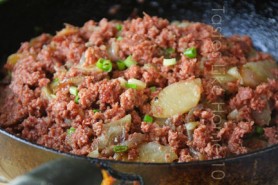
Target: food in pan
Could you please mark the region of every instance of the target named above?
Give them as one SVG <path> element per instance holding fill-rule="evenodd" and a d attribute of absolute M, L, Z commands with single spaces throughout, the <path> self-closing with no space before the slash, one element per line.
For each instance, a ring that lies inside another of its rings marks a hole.
<path fill-rule="evenodd" d="M 270 146 L 278 143 L 278 66 L 270 55 L 256 50 L 248 36 L 235 36 L 225 37 L 206 24 L 183 21 L 171 21 L 146 15 L 142 18 L 131 19 L 124 21 L 110 21 L 103 19 L 99 22 L 90 20 L 81 27 L 76 27 L 68 24 L 54 35 L 43 34 L 28 42 L 24 42 L 16 53 L 8 57 L 5 67 L 7 74 L 2 81 L 0 116 L 0 127 L 15 135 L 41 145 L 65 152 L 92 157 L 128 161 L 151 162 L 183 162 L 221 158 L 242 154 Z"/>

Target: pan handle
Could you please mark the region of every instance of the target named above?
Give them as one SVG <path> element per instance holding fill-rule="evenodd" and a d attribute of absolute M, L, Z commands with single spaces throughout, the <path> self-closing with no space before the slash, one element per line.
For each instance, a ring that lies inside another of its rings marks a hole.
<path fill-rule="evenodd" d="M 56 160 L 44 164 L 28 173 L 22 176 L 17 177 L 8 184 L 11 185 L 39 185 L 37 184 L 44 185 L 67 185 L 71 184 L 90 185 L 100 185 L 102 181 L 102 176 L 100 168 L 96 165 L 92 165 L 92 164 L 85 160 L 76 159 L 68 158 L 64 158 Z"/>
<path fill-rule="evenodd" d="M 136 175 L 125 174 L 114 170 L 110 167 L 104 162 L 93 162 L 89 160 L 68 158 L 60 158 L 62 159 L 55 160 L 47 163 L 22 176 L 17 177 L 8 184 L 11 185 L 39 185 L 37 184 L 46 185 L 67 185 L 71 184 L 88 185 L 101 185 L 103 179 L 101 169 L 108 170 L 109 174 L 121 182 L 120 184 L 125 184 L 129 181 L 139 181 L 140 184 L 143 185 L 142 178 Z"/>
<path fill-rule="evenodd" d="M 108 171 L 111 176 L 117 179 L 123 180 L 125 182 L 129 182 L 136 181 L 141 185 L 148 185 L 144 183 L 143 179 L 140 175 L 134 174 L 129 174 L 121 172 L 120 172 L 116 170 L 108 164 L 105 162 L 101 163 L 100 162 L 101 167 L 107 171 Z"/>

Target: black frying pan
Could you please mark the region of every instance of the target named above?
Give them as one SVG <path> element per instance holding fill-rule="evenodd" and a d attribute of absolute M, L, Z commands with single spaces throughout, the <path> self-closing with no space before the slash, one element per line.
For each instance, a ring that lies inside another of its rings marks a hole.
<path fill-rule="evenodd" d="M 16 51 L 22 41 L 26 41 L 43 32 L 53 32 L 62 28 L 65 22 L 80 26 L 89 19 L 99 20 L 104 17 L 111 19 L 119 19 L 123 20 L 129 17 L 142 15 L 143 11 L 151 15 L 155 15 L 173 20 L 180 20 L 184 19 L 208 23 L 219 29 L 224 35 L 239 34 L 246 34 L 251 36 L 256 47 L 261 50 L 272 54 L 278 60 L 278 23 L 278 4 L 276 0 L 259 2 L 253 1 L 246 2 L 240 1 L 231 1 L 227 2 L 219 1 L 210 2 L 177 0 L 149 1 L 140 0 L 136 1 L 120 0 L 111 2 L 105 1 L 99 1 L 81 0 L 77 1 L 61 0 L 7 0 L 0 4 L 0 58 L 3 65 L 7 56 Z M 57 162 L 49 168 L 45 166 L 36 171 L 31 173 L 31 180 L 48 179 L 51 184 L 81 184 L 98 184 L 100 175 L 95 164 L 107 169 L 116 177 L 121 179 L 138 180 L 142 183 L 151 185 L 160 184 L 234 184 L 259 185 L 268 184 L 273 185 L 278 184 L 278 145 L 269 148 L 237 157 L 207 161 L 184 163 L 156 164 L 121 162 L 81 157 L 65 154 L 30 143 L 11 135 L 0 129 L 0 174 L 6 178 L 11 179 L 26 172 L 39 165 L 50 160 L 60 158 L 65 158 L 71 162 L 62 160 Z M 83 164 L 77 159 L 85 159 L 90 165 Z M 60 173 L 58 177 L 56 173 L 62 171 L 67 168 L 68 173 Z M 61 181 L 66 177 L 67 181 Z M 78 177 L 73 175 L 79 174 Z"/>

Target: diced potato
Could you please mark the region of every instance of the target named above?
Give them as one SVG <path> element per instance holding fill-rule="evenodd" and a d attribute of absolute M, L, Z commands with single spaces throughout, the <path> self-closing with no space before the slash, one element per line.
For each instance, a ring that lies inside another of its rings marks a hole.
<path fill-rule="evenodd" d="M 272 72 L 273 69 L 278 68 L 278 65 L 273 61 L 262 61 L 260 62 L 250 62 L 243 65 L 240 72 L 243 80 L 243 84 L 246 86 L 255 87 L 261 83 L 266 82 L 268 78 L 272 79 L 275 78 L 273 73 Z"/>
<path fill-rule="evenodd" d="M 261 83 L 261 81 L 255 74 L 251 69 L 245 68 L 243 67 L 241 70 L 241 74 L 243 81 L 244 86 L 256 87 L 257 85 Z"/>
<path fill-rule="evenodd" d="M 237 80 L 237 78 L 236 78 L 233 76 L 232 76 L 227 73 L 220 75 L 213 75 L 213 79 L 214 77 L 219 83 L 225 87 L 225 85 L 229 82 L 233 82 Z"/>
<path fill-rule="evenodd" d="M 195 80 L 184 81 L 178 82 L 170 85 L 163 89 L 158 95 L 158 97 L 154 98 L 151 103 L 151 110 L 154 117 L 161 118 L 166 118 L 171 117 L 178 114 L 182 114 L 187 112 L 191 109 L 197 105 L 200 99 L 202 90 L 201 80 L 199 79 L 193 79 Z"/>
<path fill-rule="evenodd" d="M 124 136 L 125 137 L 127 130 L 128 132 L 127 128 L 131 125 L 131 115 L 129 114 L 119 120 L 113 121 L 104 125 L 103 132 L 101 136 L 97 138 L 98 144 L 98 149 L 104 149 L 105 147 L 119 143 L 121 143 L 121 141 L 125 140 Z"/>
<path fill-rule="evenodd" d="M 172 162 L 177 159 L 178 159 L 178 157 L 175 152 L 174 152 L 170 146 L 164 146 L 159 144 L 155 142 L 151 142 L 143 144 L 138 148 L 139 154 L 137 161 L 144 162 L 164 163 L 168 162 Z"/>

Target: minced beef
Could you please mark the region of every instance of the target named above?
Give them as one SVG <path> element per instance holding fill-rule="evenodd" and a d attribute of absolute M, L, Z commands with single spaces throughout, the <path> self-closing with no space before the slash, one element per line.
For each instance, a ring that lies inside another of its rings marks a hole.
<path fill-rule="evenodd" d="M 164 158 L 171 158 L 171 162 L 175 161 L 182 162 L 220 158 L 242 154 L 278 143 L 278 123 L 277 119 L 278 105 L 278 66 L 270 55 L 255 50 L 250 37 L 236 35 L 229 37 L 224 37 L 212 27 L 206 24 L 183 21 L 170 22 L 165 19 L 145 15 L 144 17 L 122 21 L 110 21 L 103 19 L 99 22 L 90 20 L 81 28 L 66 24 L 66 27 L 53 36 L 44 33 L 40 36 L 22 44 L 18 52 L 9 57 L 5 66 L 9 74 L 5 79 L 10 78 L 10 83 L 2 86 L 0 98 L 0 124 L 1 128 L 32 142 L 62 151 L 79 155 L 120 160 L 137 161 L 142 158 L 142 145 L 149 143 L 155 143 L 162 147 L 166 147 L 172 154 L 165 153 Z M 202 93 L 197 106 L 186 112 L 166 118 L 155 118 L 151 109 L 152 102 L 164 88 L 177 82 L 185 81 L 197 78 L 201 79 Z M 131 79 L 135 79 L 146 85 L 142 88 L 129 88 L 125 82 Z M 100 70 L 96 63 L 102 59 L 111 63 L 111 71 Z M 187 56 L 184 51 L 189 48 L 197 50 L 197 55 L 192 57 Z M 173 65 L 164 65 L 164 59 L 174 59 L 178 61 Z M 198 123 L 193 130 L 187 130 L 185 125 L 190 122 Z M 117 121 L 123 119 L 129 114 L 131 121 L 121 125 Z M 117 145 L 123 145 L 127 148 L 119 153 L 116 149 Z M 130 66 L 124 62 L 129 58 L 136 64 Z M 121 70 L 117 65 L 118 61 L 125 65 Z M 151 121 L 143 118 L 147 115 L 153 119 Z M 221 123 L 217 125 L 215 119 L 221 119 Z M 215 111 L 213 104 L 217 104 L 216 108 L 222 111 Z"/>

